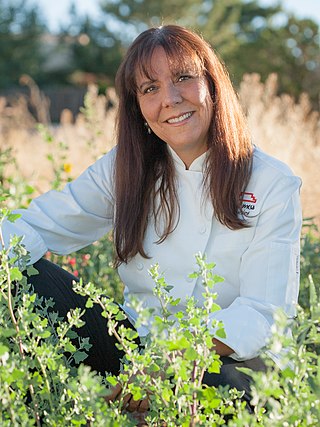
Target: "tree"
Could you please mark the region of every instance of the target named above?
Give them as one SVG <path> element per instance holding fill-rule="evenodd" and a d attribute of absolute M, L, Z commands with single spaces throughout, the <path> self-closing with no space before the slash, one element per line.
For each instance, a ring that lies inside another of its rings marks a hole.
<path fill-rule="evenodd" d="M 103 0 L 100 7 L 105 16 L 106 22 L 112 23 L 112 32 L 111 36 L 116 46 L 127 46 L 137 34 L 152 25 L 158 25 L 172 23 L 177 23 L 200 31 L 217 51 L 227 65 L 232 79 L 236 85 L 241 81 L 243 74 L 247 72 L 259 72 L 264 80 L 272 72 L 278 73 L 280 78 L 280 89 L 296 96 L 303 90 L 308 92 L 316 104 L 319 91 L 320 76 L 319 65 L 319 45 L 317 24 L 311 20 L 302 20 L 287 14 L 280 5 L 272 6 L 262 6 L 255 0 L 246 1 L 242 0 L 177 0 L 173 2 L 169 0 Z"/>
<path fill-rule="evenodd" d="M 28 6 L 24 0 L 0 0 L 0 88 L 6 88 L 19 83 L 19 79 L 22 74 L 28 74 L 37 81 L 41 73 L 41 64 L 43 59 L 40 36 L 44 33 L 45 27 L 41 20 L 37 6 Z"/>
<path fill-rule="evenodd" d="M 319 107 L 320 77 L 320 61 L 318 36 L 318 27 L 316 23 L 309 19 L 298 19 L 293 16 L 289 16 L 283 15 L 283 24 L 280 26 L 268 25 L 263 25 L 254 32 L 248 33 L 252 36 L 245 36 L 236 53 L 231 55 L 227 60 L 230 65 L 234 79 L 236 83 L 240 82 L 244 73 L 259 73 L 264 81 L 270 73 L 277 72 L 279 79 L 279 88 L 280 92 L 288 93 L 297 98 L 303 92 L 307 92 L 311 99 L 315 108 Z"/>
<path fill-rule="evenodd" d="M 124 52 L 121 41 L 114 37 L 113 33 L 109 30 L 107 25 L 103 22 L 95 24 L 87 17 L 79 24 L 77 36 L 73 38 L 72 46 L 72 50 L 74 65 L 73 81 L 77 78 L 77 72 L 93 74 L 101 88 L 113 82 L 113 78 L 119 65 Z M 84 83 L 86 79 L 82 79 Z"/>

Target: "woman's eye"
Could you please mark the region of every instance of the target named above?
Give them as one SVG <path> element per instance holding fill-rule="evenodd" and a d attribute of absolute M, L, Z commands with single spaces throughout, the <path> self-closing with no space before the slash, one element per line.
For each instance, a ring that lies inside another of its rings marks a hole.
<path fill-rule="evenodd" d="M 150 86 L 145 88 L 143 93 L 146 94 L 154 92 L 156 90 L 156 86 Z"/>
<path fill-rule="evenodd" d="M 178 82 L 180 82 L 191 79 L 193 77 L 189 75 L 182 75 L 178 77 Z"/>

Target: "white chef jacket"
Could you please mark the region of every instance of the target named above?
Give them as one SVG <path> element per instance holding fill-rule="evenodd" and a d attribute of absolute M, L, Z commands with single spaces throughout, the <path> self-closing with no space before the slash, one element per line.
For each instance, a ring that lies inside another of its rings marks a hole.
<path fill-rule="evenodd" d="M 299 285 L 299 246 L 301 225 L 302 221 L 299 196 L 301 182 L 286 165 L 254 147 L 252 176 L 244 193 L 240 195 L 250 227 L 235 231 L 227 228 L 216 220 L 211 202 L 202 194 L 203 168 L 206 153 L 195 160 L 187 171 L 181 159 L 170 149 L 176 169 L 180 214 L 177 228 L 160 244 L 156 243 L 159 238 L 151 215 L 143 246 L 150 259 L 145 259 L 139 254 L 119 268 L 119 274 L 125 286 L 123 308 L 134 323 L 138 316 L 128 304 L 131 294 L 150 307 L 159 308 L 158 301 L 153 294 L 154 284 L 148 272 L 151 266 L 158 263 L 167 283 L 173 286 L 172 295 L 181 299 L 175 310 L 184 310 L 187 296 L 194 296 L 200 305 L 203 301 L 201 279 L 190 279 L 189 274 L 196 270 L 195 254 L 199 252 L 206 254 L 207 261 L 216 263 L 214 272 L 226 279 L 213 288 L 218 293 L 217 301 L 222 310 L 212 313 L 212 317 L 224 323 L 226 338 L 221 340 L 235 351 L 231 356 L 237 360 L 247 360 L 258 355 L 270 336 L 275 310 L 282 308 L 290 318 L 295 314 Z M 91 166 L 74 181 L 67 184 L 62 192 L 50 191 L 35 199 L 27 210 L 16 210 L 23 216 L 14 223 L 5 223 L 3 231 L 7 241 L 12 234 L 25 235 L 23 242 L 31 255 L 31 263 L 35 262 L 49 250 L 59 254 L 66 254 L 78 250 L 99 239 L 112 229 L 114 216 L 114 169 L 115 147 Z M 148 332 L 142 327 L 138 331 L 141 336 Z"/>

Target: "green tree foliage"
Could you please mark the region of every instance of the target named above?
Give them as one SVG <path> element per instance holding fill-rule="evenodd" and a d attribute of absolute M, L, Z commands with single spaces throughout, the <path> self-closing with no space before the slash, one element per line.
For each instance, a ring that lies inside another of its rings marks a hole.
<path fill-rule="evenodd" d="M 240 43 L 236 52 L 232 52 L 226 59 L 231 69 L 236 83 L 240 82 L 244 73 L 256 72 L 260 74 L 263 80 L 273 71 L 279 75 L 279 88 L 281 92 L 288 93 L 297 98 L 301 92 L 307 92 L 316 107 L 320 88 L 320 55 L 318 26 L 312 19 L 298 19 L 293 16 L 282 15 L 283 24 L 277 25 L 268 22 L 266 18 L 255 18 L 248 28 L 244 27 L 240 37 Z"/>
<path fill-rule="evenodd" d="M 124 52 L 120 40 L 115 38 L 112 33 L 104 23 L 94 25 L 88 16 L 81 24 L 79 35 L 74 41 L 72 47 L 75 69 L 88 73 L 94 73 L 97 75 L 100 86 L 113 80 L 115 74 Z"/>
<path fill-rule="evenodd" d="M 196 0 L 178 0 L 173 3 L 169 0 L 118 0 L 108 1 L 104 0 L 100 3 L 102 11 L 106 16 L 106 21 L 112 22 L 114 29 L 113 34 L 114 44 L 120 42 L 125 46 L 140 32 L 152 25 L 175 23 L 190 27 L 201 32 L 217 51 L 227 65 L 234 83 L 238 84 L 241 80 L 244 73 L 251 72 L 260 73 L 263 79 L 273 72 L 278 73 L 280 78 L 280 90 L 296 96 L 306 90 L 317 106 L 320 83 L 319 37 L 317 24 L 311 19 L 300 19 L 286 13 L 280 5 L 272 6 L 261 6 L 257 0 L 208 0 L 204 1 Z"/>
<path fill-rule="evenodd" d="M 28 6 L 24 0 L 0 0 L 0 88 L 5 88 L 19 83 L 19 79 L 22 74 L 28 74 L 38 81 L 42 59 L 42 55 L 40 47 L 40 36 L 44 33 L 45 27 L 41 20 L 37 6 Z"/>
<path fill-rule="evenodd" d="M 140 32 L 151 26 L 164 24 L 175 23 L 197 30 L 208 40 L 224 61 L 236 86 L 241 82 L 244 73 L 256 72 L 260 74 L 263 80 L 271 73 L 276 72 L 279 76 L 279 91 L 298 97 L 303 90 L 308 93 L 315 107 L 318 108 L 320 84 L 319 26 L 311 19 L 300 19 L 285 12 L 281 5 L 271 6 L 260 5 L 259 0 L 175 0 L 104 0 L 100 2 L 101 18 L 96 20 L 78 15 L 75 2 L 70 11 L 70 25 L 61 29 L 58 35 L 47 34 L 47 40 L 43 38 L 45 27 L 41 20 L 38 8 L 23 0 L 0 0 L 0 89 L 18 84 L 20 75 L 29 73 L 38 84 L 86 84 L 91 81 L 98 82 L 102 89 L 113 83 L 116 71 L 127 47 Z"/>
<path fill-rule="evenodd" d="M 121 40 L 114 37 L 114 35 L 108 24 L 109 20 L 94 21 L 88 16 L 83 17 L 78 14 L 75 4 L 73 3 L 70 9 L 70 24 L 63 29 L 60 34 L 60 43 L 68 46 L 70 56 L 72 59 L 72 71 L 69 70 L 69 82 L 77 84 L 85 84 L 93 80 L 98 83 L 101 89 L 113 82 L 113 78 L 119 65 L 124 52 Z"/>

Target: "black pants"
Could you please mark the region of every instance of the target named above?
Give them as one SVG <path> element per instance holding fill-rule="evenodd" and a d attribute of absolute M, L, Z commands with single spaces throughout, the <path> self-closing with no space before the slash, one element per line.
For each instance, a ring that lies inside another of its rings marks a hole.
<path fill-rule="evenodd" d="M 78 335 L 90 338 L 91 347 L 88 358 L 86 358 L 84 362 L 97 372 L 103 374 L 107 371 L 116 374 L 119 372 L 120 365 L 119 360 L 123 355 L 121 351 L 115 347 L 116 339 L 108 334 L 106 319 L 101 316 L 101 308 L 95 304 L 93 308 L 87 309 L 83 319 L 86 323 L 81 329 L 77 330 Z M 52 298 L 55 302 L 55 309 L 61 316 L 65 317 L 67 312 L 72 308 L 80 307 L 85 309 L 86 298 L 75 293 L 72 288 L 72 281 L 77 280 L 77 278 L 63 269 L 45 259 L 42 259 L 33 265 L 40 273 L 29 278 L 29 282 L 34 286 L 35 292 L 46 298 Z M 247 375 L 237 370 L 236 367 L 246 367 L 256 371 L 266 370 L 262 359 L 256 358 L 242 362 L 238 362 L 228 357 L 221 357 L 223 363 L 220 374 L 214 374 L 206 373 L 204 377 L 203 383 L 211 386 L 228 385 L 244 391 L 244 400 L 250 402 L 250 386 L 251 378 Z M 124 320 L 124 326 L 134 328 L 128 320 Z"/>

